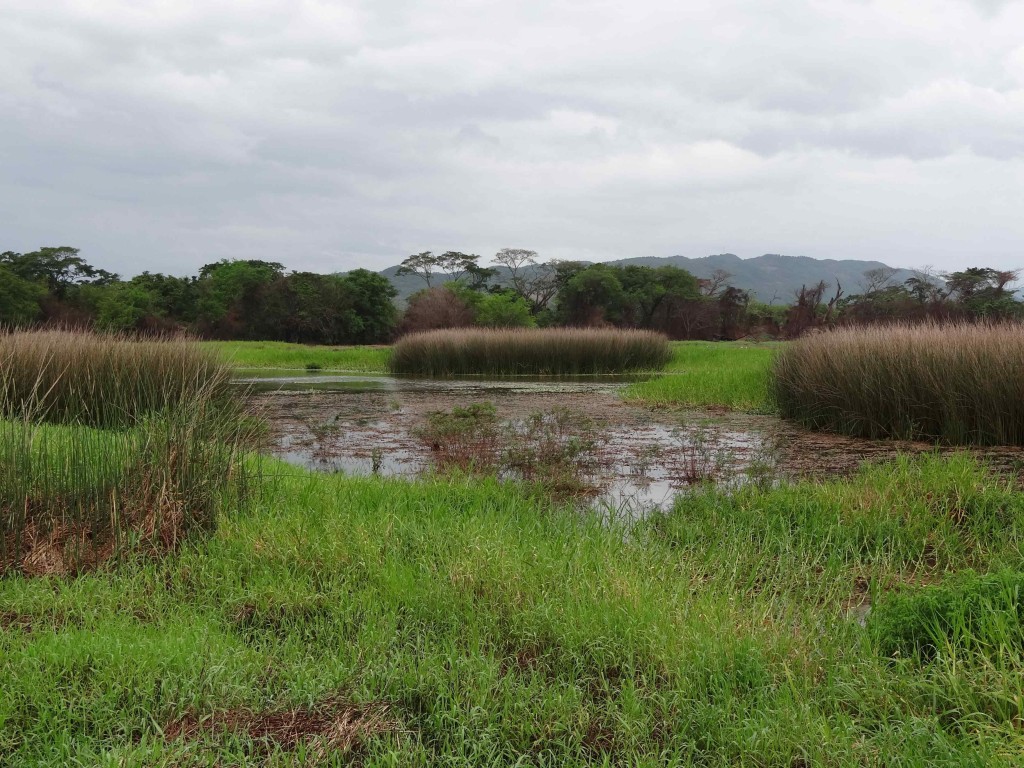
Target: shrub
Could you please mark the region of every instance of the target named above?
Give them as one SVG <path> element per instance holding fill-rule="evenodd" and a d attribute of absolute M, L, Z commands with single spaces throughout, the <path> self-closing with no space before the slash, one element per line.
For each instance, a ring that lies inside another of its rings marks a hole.
<path fill-rule="evenodd" d="M 399 332 L 405 334 L 438 329 L 465 327 L 473 324 L 474 312 L 467 302 L 447 286 L 436 286 L 417 292 L 410 297 L 399 327 Z"/>
<path fill-rule="evenodd" d="M 227 403 L 232 397 L 232 373 L 214 353 L 186 340 L 157 340 L 137 341 L 122 335 L 104 335 L 67 331 L 8 332 L 0 336 L 0 418 L 26 418 L 30 420 L 115 428 L 130 427 L 151 413 L 194 403 L 197 399 Z"/>
<path fill-rule="evenodd" d="M 665 336 L 650 331 L 564 328 L 560 329 L 466 329 L 420 333 L 404 337 L 394 345 L 390 362 L 392 373 L 441 377 L 468 374 L 512 375 L 569 375 L 610 373 L 659 369 L 667 363 L 671 353 Z"/>
<path fill-rule="evenodd" d="M 922 587 L 908 592 L 890 594 L 874 606 L 870 620 L 870 629 L 881 653 L 916 658 L 922 661 L 931 661 L 940 653 L 972 651 L 989 656 L 1001 648 L 1024 649 L 1024 574 L 1010 569 L 980 576 L 969 570 L 951 578 L 943 585 Z"/>
<path fill-rule="evenodd" d="M 1012 324 L 994 326 L 964 325 L 900 325 L 843 329 L 802 338 L 783 349 L 775 359 L 772 375 L 773 397 L 781 414 L 808 427 L 870 438 L 920 439 L 960 444 L 1024 444 L 1024 326 Z"/>

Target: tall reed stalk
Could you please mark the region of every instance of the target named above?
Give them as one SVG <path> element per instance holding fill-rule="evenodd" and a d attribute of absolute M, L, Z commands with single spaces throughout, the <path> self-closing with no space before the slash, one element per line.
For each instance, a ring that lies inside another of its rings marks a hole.
<path fill-rule="evenodd" d="M 772 394 L 782 415 L 811 428 L 870 438 L 916 439 L 957 444 L 1024 445 L 1024 325 L 897 325 L 842 329 L 797 340 L 780 351 L 773 364 Z"/>
<path fill-rule="evenodd" d="M 561 328 L 557 329 L 459 329 L 422 332 L 403 337 L 393 346 L 390 364 L 392 373 L 440 377 L 478 374 L 501 375 L 571 375 L 613 373 L 661 369 L 669 361 L 671 353 L 666 336 L 649 331 L 608 329 Z"/>
<path fill-rule="evenodd" d="M 242 459 L 249 432 L 238 395 L 231 389 L 229 371 L 196 346 L 180 341 L 137 342 L 124 338 L 65 332 L 31 332 L 0 336 L 0 573 L 13 568 L 28 573 L 70 573 L 96 564 L 129 549 L 171 547 L 190 533 L 212 529 L 224 494 L 240 499 L 247 490 L 248 472 Z"/>

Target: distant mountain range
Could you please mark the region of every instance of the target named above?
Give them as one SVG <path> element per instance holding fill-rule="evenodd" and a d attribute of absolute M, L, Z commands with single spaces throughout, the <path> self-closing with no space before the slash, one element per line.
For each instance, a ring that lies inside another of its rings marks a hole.
<path fill-rule="evenodd" d="M 629 258 L 605 263 L 613 265 L 638 265 L 656 267 L 671 265 L 685 269 L 699 278 L 709 278 L 717 270 L 724 270 L 732 274 L 729 284 L 748 291 L 759 300 L 768 303 L 790 303 L 802 285 L 812 286 L 823 280 L 834 289 L 836 283 L 841 284 L 846 295 L 859 292 L 866 270 L 889 267 L 879 261 L 818 259 L 802 256 L 788 256 L 777 254 L 766 254 L 759 257 L 743 259 L 733 254 L 720 254 L 696 258 L 682 256 Z M 397 276 L 398 265 L 380 271 L 395 285 L 402 303 L 408 296 L 424 287 L 422 279 L 415 276 Z M 910 270 L 898 269 L 893 278 L 893 282 L 902 282 L 915 274 Z M 507 270 L 501 268 L 496 280 L 500 283 L 507 281 Z M 439 275 L 432 279 L 435 285 L 443 284 L 445 278 Z"/>

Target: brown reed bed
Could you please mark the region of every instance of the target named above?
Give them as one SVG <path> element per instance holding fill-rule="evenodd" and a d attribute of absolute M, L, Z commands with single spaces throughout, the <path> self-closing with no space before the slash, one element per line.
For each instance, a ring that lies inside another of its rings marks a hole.
<path fill-rule="evenodd" d="M 772 394 L 781 415 L 810 428 L 864 437 L 922 440 L 969 445 L 1024 445 L 1024 326 L 1017 324 L 962 324 L 946 325 L 925 324 L 846 328 L 801 338 L 782 349 L 773 363 Z"/>
<path fill-rule="evenodd" d="M 577 328 L 533 329 L 474 329 L 431 331 L 411 334 L 400 339 L 393 347 L 390 362 L 391 372 L 398 374 L 438 377 L 481 374 L 502 376 L 531 375 L 562 376 L 617 373 L 660 369 L 666 365 L 671 355 L 667 338 L 661 334 L 640 330 Z"/>
<path fill-rule="evenodd" d="M 127 336 L 59 330 L 8 332 L 0 334 L 0 418 L 28 418 L 35 421 L 108 427 L 126 427 L 155 412 L 186 405 L 196 400 L 229 402 L 232 396 L 231 371 L 214 354 L 185 339 L 136 340 Z"/>

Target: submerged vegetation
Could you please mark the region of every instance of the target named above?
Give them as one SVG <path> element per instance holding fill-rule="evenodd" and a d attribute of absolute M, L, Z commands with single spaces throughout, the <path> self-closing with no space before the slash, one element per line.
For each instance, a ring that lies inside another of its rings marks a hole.
<path fill-rule="evenodd" d="M 90 567 L 128 549 L 173 547 L 192 531 L 213 529 L 221 496 L 230 490 L 243 492 L 247 480 L 239 452 L 249 431 L 227 369 L 213 357 L 185 341 L 140 341 L 72 332 L 35 332 L 0 335 L 0 572 L 13 568 L 29 573 L 67 573 Z"/>
<path fill-rule="evenodd" d="M 559 498 L 587 495 L 597 492 L 597 472 L 600 462 L 597 452 L 603 442 L 599 425 L 585 415 L 565 408 L 534 412 L 522 419 L 500 420 L 493 403 L 479 402 L 447 412 L 433 412 L 416 431 L 416 436 L 430 448 L 435 471 L 446 473 L 458 472 L 518 480 L 535 485 Z"/>
<path fill-rule="evenodd" d="M 405 336 L 394 345 L 390 362 L 393 373 L 440 377 L 471 374 L 506 375 L 578 375 L 656 370 L 664 367 L 672 355 L 666 337 L 649 331 L 577 328 L 557 329 L 504 329 L 500 330 L 464 329 L 425 332 Z"/>
<path fill-rule="evenodd" d="M 1019 324 L 996 325 L 901 325 L 843 329 L 798 339 L 781 350 L 773 366 L 773 396 L 782 415 L 808 427 L 864 437 L 940 441 L 953 444 L 1024 445 L 1024 327 Z"/>

